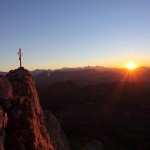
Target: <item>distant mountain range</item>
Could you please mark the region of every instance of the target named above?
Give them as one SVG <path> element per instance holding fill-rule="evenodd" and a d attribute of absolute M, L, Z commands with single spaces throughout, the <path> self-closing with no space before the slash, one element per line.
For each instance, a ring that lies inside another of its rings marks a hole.
<path fill-rule="evenodd" d="M 90 69 L 94 69 L 98 71 L 105 71 L 114 69 L 115 68 L 111 68 L 100 66 L 94 66 L 96 67 L 90 66 L 87 66 L 83 67 L 71 68 L 65 67 L 60 69 L 50 70 L 52 69 L 45 70 L 47 69 L 38 69 L 31 71 L 31 73 L 34 77 L 35 76 L 43 72 L 48 72 L 49 73 L 58 71 L 65 72 L 77 71 Z"/>
<path fill-rule="evenodd" d="M 58 71 L 65 72 L 77 71 L 90 69 L 94 69 L 98 71 L 105 72 L 103 71 L 108 71 L 116 69 L 119 69 L 114 67 L 110 67 L 96 66 L 84 66 L 86 67 L 82 67 L 70 68 L 66 67 L 58 69 L 53 70 L 49 69 L 36 69 L 32 71 L 30 71 L 33 76 L 35 76 L 42 73 L 43 72 L 48 72 L 49 73 Z M 1 71 L 0 70 L 0 75 L 4 75 L 8 73 L 7 72 Z M 149 69 L 150 67 L 139 67 L 142 68 Z"/>
<path fill-rule="evenodd" d="M 121 68 L 123 69 L 113 68 L 101 68 L 103 69 L 98 68 L 78 69 L 75 71 L 71 69 L 68 71 L 57 70 L 55 71 L 44 71 L 34 76 L 37 86 L 48 86 L 54 83 L 56 83 L 68 81 L 72 81 L 77 84 L 80 85 L 88 85 L 93 84 L 106 83 L 120 81 L 122 82 L 127 81 L 140 81 L 145 82 L 150 81 L 150 69 L 145 67 L 141 67 L 131 71 L 127 69 Z"/>
<path fill-rule="evenodd" d="M 8 73 L 6 72 L 1 72 L 0 70 L 0 75 L 6 75 Z"/>
<path fill-rule="evenodd" d="M 148 67 L 140 67 L 134 70 L 130 71 L 128 69 L 124 68 L 110 68 L 99 66 L 92 67 L 90 66 L 85 66 L 87 67 L 70 68 L 66 68 L 58 69 L 54 70 L 38 69 L 31 71 L 31 74 L 34 76 L 36 84 L 38 87 L 41 86 L 48 86 L 54 83 L 56 83 L 68 81 L 72 81 L 79 85 L 88 85 L 93 84 L 106 83 L 120 81 L 146 81 L 144 82 L 150 81 L 150 68 Z M 5 72 L 0 72 L 0 74 L 4 75 L 7 73 Z"/>

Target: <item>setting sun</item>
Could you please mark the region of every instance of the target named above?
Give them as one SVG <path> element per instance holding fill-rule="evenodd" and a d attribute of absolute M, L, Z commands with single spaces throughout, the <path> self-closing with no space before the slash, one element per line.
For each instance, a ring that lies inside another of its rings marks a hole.
<path fill-rule="evenodd" d="M 126 66 L 126 68 L 130 69 L 128 70 L 132 70 L 138 67 L 137 66 L 135 63 L 128 63 Z"/>

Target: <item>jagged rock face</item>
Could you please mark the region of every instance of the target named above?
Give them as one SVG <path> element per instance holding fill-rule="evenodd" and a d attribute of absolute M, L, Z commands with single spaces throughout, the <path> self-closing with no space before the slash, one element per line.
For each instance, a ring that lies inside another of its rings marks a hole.
<path fill-rule="evenodd" d="M 50 139 L 47 131 L 44 125 L 43 118 L 43 116 L 39 116 L 39 119 L 38 116 L 39 114 L 35 111 L 34 104 L 28 97 L 18 97 L 12 101 L 12 104 L 11 109 L 8 110 L 8 115 L 9 119 L 7 128 L 6 129 L 6 139 L 5 146 L 6 144 L 6 149 L 11 150 L 23 149 L 24 150 L 51 150 L 53 149 L 50 143 Z"/>
<path fill-rule="evenodd" d="M 11 107 L 8 111 L 8 125 L 6 129 L 6 140 L 5 144 L 7 150 L 18 150 L 16 149 L 23 150 L 53 150 L 53 148 L 50 142 L 50 138 L 44 123 L 44 116 L 43 112 L 39 103 L 39 100 L 32 75 L 26 70 L 23 68 L 19 68 L 19 69 L 12 71 L 10 71 L 7 75 L 7 77 L 11 84 L 13 89 L 13 93 L 15 97 L 14 97 L 12 102 L 11 100 Z"/>
<path fill-rule="evenodd" d="M 23 68 L 18 68 L 20 69 L 12 70 L 7 74 L 7 77 L 11 83 L 13 87 L 13 95 L 16 96 L 28 96 L 34 94 L 35 94 L 35 90 L 34 81 L 32 76 L 29 71 Z"/>
<path fill-rule="evenodd" d="M 4 113 L 1 107 L 0 110 L 0 150 L 4 150 L 4 137 L 5 139 L 4 134 L 4 128 L 3 121 L 4 123 L 3 114 Z"/>
<path fill-rule="evenodd" d="M 0 99 L 1 101 L 4 100 L 12 98 L 12 87 L 10 83 L 6 77 L 2 75 L 0 75 Z"/>
<path fill-rule="evenodd" d="M 46 124 L 44 114 L 39 103 L 39 98 L 36 90 L 34 81 L 32 76 L 28 71 L 23 68 L 19 68 L 19 69 L 11 71 L 5 76 L 0 76 L 0 150 L 69 150 L 69 146 L 66 138 L 62 131 L 56 118 L 52 114 L 47 116 L 47 125 L 48 129 L 46 128 Z"/>
<path fill-rule="evenodd" d="M 55 150 L 70 150 L 70 147 L 67 139 L 63 131 L 62 130 L 60 125 L 58 121 L 53 114 L 49 111 L 45 111 L 45 116 L 46 124 L 48 131 L 51 136 L 51 142 Z"/>
<path fill-rule="evenodd" d="M 7 124 L 7 120 L 8 120 L 7 114 L 4 110 L 4 107 L 6 108 L 9 108 L 10 106 L 10 100 L 12 97 L 12 87 L 11 85 L 5 76 L 0 75 L 0 150 L 4 150 L 5 133 L 5 128 Z M 1 106 L 5 106 L 3 107 Z"/>
<path fill-rule="evenodd" d="M 4 150 L 4 146 L 5 134 L 5 130 L 4 130 L 7 124 L 7 119 L 8 121 L 7 115 L 8 114 L 4 112 L 1 106 L 0 107 L 0 150 Z"/>
<path fill-rule="evenodd" d="M 35 104 L 37 112 L 40 113 L 42 112 L 41 107 L 39 103 L 39 99 L 36 88 L 35 87 L 35 83 L 33 78 L 29 71 L 25 69 L 23 67 L 15 70 L 11 70 L 7 75 L 7 77 L 11 84 L 13 89 L 13 95 L 16 96 L 27 96 L 32 99 L 33 99 L 34 104 Z"/>

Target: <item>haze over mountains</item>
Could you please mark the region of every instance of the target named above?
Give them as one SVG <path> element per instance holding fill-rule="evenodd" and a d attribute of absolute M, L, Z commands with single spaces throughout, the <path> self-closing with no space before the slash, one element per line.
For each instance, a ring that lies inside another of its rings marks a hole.
<path fill-rule="evenodd" d="M 30 71 L 33 76 L 35 76 L 45 71 L 48 72 L 52 72 L 61 71 L 65 72 L 70 71 L 76 71 L 88 69 L 91 69 L 102 70 L 100 71 L 104 70 L 108 70 L 113 68 L 109 68 L 100 66 L 91 67 L 93 66 L 86 66 L 84 67 L 70 68 L 67 67 L 59 69 L 52 70 L 50 69 L 36 69 L 32 71 Z M 3 75 L 7 74 L 7 72 L 0 71 L 0 74 Z"/>
<path fill-rule="evenodd" d="M 8 72 L 4 72 L 0 71 L 0 75 L 6 75 L 7 73 Z"/>
<path fill-rule="evenodd" d="M 31 73 L 34 77 L 37 86 L 47 86 L 54 83 L 67 81 L 70 80 L 80 85 L 85 85 L 111 82 L 122 81 L 141 81 L 145 82 L 150 81 L 149 74 L 150 76 L 150 68 L 148 67 L 140 67 L 135 69 L 131 71 L 126 68 L 109 68 L 100 66 L 90 67 L 92 66 L 88 66 L 86 67 L 70 68 L 66 68 L 58 69 L 54 70 L 38 69 L 31 71 Z M 5 72 L 0 72 L 0 74 L 4 75 L 7 73 Z"/>
<path fill-rule="evenodd" d="M 125 68 L 114 68 L 96 67 L 87 67 L 83 68 L 71 68 L 63 69 L 52 71 L 50 70 L 46 71 L 41 71 L 41 73 L 40 74 L 38 69 L 38 74 L 37 74 L 34 76 L 36 83 L 37 86 L 47 86 L 54 83 L 58 82 L 62 82 L 70 80 L 76 83 L 76 84 L 83 85 L 95 84 L 102 83 L 106 83 L 120 81 L 141 81 L 145 82 L 150 81 L 150 77 L 149 79 L 150 73 L 150 68 L 148 67 L 140 67 L 133 70 L 132 71 Z"/>
<path fill-rule="evenodd" d="M 81 67 L 71 68 L 65 67 L 60 69 L 50 70 L 52 69 L 45 70 L 47 69 L 36 69 L 32 71 L 31 72 L 33 76 L 37 75 L 45 71 L 48 72 L 53 72 L 60 71 L 64 72 L 77 71 L 90 69 L 94 69 L 100 71 L 110 70 L 114 68 L 110 68 L 101 66 L 94 66 L 96 67 L 88 66 L 84 66 L 86 67 Z"/>

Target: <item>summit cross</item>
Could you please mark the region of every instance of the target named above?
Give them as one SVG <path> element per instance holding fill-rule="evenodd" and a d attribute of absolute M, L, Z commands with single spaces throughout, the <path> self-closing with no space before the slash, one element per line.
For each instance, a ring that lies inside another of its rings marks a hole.
<path fill-rule="evenodd" d="M 22 66 L 22 53 L 21 48 L 19 48 L 19 52 L 17 54 L 19 55 L 20 65 L 20 69 Z"/>

